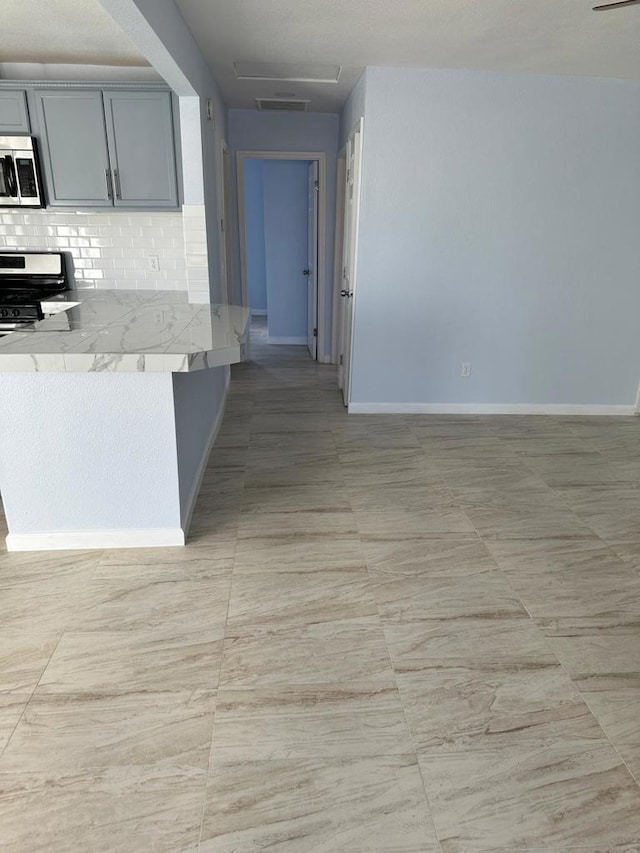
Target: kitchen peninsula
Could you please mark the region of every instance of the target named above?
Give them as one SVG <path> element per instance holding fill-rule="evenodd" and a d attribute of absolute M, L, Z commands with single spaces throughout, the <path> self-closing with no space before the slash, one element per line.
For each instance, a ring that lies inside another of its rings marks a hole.
<path fill-rule="evenodd" d="M 231 364 L 242 360 L 248 334 L 249 310 L 238 306 L 190 304 L 186 293 L 173 291 L 82 290 L 63 294 L 47 304 L 52 314 L 29 328 L 0 338 L 0 488 L 8 525 L 8 550 L 38 550 L 183 545 L 204 468 L 222 416 Z"/>

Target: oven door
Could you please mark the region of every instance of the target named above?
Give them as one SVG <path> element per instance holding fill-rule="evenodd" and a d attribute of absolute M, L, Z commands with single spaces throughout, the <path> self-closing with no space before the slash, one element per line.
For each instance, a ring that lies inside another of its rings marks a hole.
<path fill-rule="evenodd" d="M 24 324 L 20 323 L 0 322 L 0 338 L 4 337 L 13 333 L 13 332 L 21 330 L 24 326 Z"/>
<path fill-rule="evenodd" d="M 32 150 L 0 149 L 0 206 L 11 207 L 43 207 L 42 199 L 34 153 Z"/>

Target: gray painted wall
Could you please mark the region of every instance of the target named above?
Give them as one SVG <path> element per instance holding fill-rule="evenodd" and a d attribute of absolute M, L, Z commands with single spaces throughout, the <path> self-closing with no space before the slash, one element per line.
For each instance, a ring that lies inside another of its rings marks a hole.
<path fill-rule="evenodd" d="M 308 113 L 273 113 L 250 110 L 229 110 L 227 120 L 229 146 L 235 156 L 236 151 L 322 151 L 326 153 L 327 173 L 327 206 L 325 268 L 326 272 L 326 297 L 324 309 L 326 327 L 328 331 L 326 351 L 320 355 L 329 357 L 332 314 L 333 256 L 335 229 L 336 164 L 338 145 L 339 117 L 334 114 Z M 234 243 L 237 249 L 234 265 L 235 271 L 235 301 L 241 302 L 241 292 L 237 205 L 235 198 L 234 225 Z M 233 157 L 234 183 L 236 187 L 236 163 Z"/>
<path fill-rule="evenodd" d="M 185 96 L 197 94 L 204 95 L 215 82 L 209 67 L 201 53 L 174 0 L 97 0 L 124 30 L 151 64 L 178 95 Z"/>
<path fill-rule="evenodd" d="M 366 92 L 366 70 L 361 76 L 354 87 L 345 103 L 340 115 L 339 134 L 339 151 L 344 147 L 348 139 L 350 133 L 360 118 L 363 118 L 365 114 Z"/>
<path fill-rule="evenodd" d="M 0 412 L 0 444 L 13 450 L 3 455 L 0 473 L 6 515 L 12 533 L 38 533 L 53 531 L 137 530 L 151 528 L 179 528 L 178 473 L 175 450 L 175 429 L 171 373 L 104 372 L 82 373 L 2 373 L 0 380 L 3 399 L 12 402 Z M 42 441 L 42 435 L 52 435 L 52 445 Z"/>
<path fill-rule="evenodd" d="M 265 221 L 263 175 L 263 169 L 265 161 L 258 159 L 247 159 L 245 163 L 244 190 L 246 234 L 246 269 L 249 306 L 252 310 L 266 313 L 267 307 L 265 242 Z"/>
<path fill-rule="evenodd" d="M 104 7 L 120 25 L 180 98 L 180 114 L 181 144 L 184 166 L 184 199 L 187 204 L 205 204 L 210 293 L 211 302 L 221 301 L 223 293 L 219 226 L 220 208 L 219 167 L 222 142 L 226 134 L 226 108 L 215 80 L 196 43 L 173 0 L 99 0 Z M 203 371 L 200 375 L 175 378 L 173 388 L 175 396 L 175 424 L 178 459 L 180 498 L 180 512 L 183 520 L 188 498 L 204 455 L 211 430 L 223 410 L 226 369 Z M 214 120 L 210 122 L 206 113 L 206 100 L 213 100 Z M 154 502 L 161 501 L 163 497 L 151 491 L 148 499 Z"/>
<path fill-rule="evenodd" d="M 354 331 L 353 401 L 363 403 L 634 404 L 640 377 L 640 239 L 640 83 L 605 79 L 538 76 L 442 70 L 372 68 L 367 70 L 365 147 Z M 461 362 L 472 362 L 471 378 L 460 378 Z"/>
<path fill-rule="evenodd" d="M 219 401 L 223 399 L 229 370 L 228 366 L 188 373 L 172 374 L 174 403 L 176 440 L 178 455 L 178 469 L 181 523 L 184 527 L 189 506 L 189 501 L 198 478 L 203 459 L 209 447 L 209 440 L 219 415 Z"/>

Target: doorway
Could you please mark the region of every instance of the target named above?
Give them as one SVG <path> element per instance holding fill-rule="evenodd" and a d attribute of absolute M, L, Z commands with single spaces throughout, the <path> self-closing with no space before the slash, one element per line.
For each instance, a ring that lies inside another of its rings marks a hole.
<path fill-rule="evenodd" d="M 326 205 L 323 188 L 326 171 L 324 152 L 238 152 L 238 194 L 242 295 L 243 304 L 251 308 L 253 316 L 266 316 L 266 339 L 270 345 L 305 345 L 311 358 L 315 360 L 323 349 L 325 330 L 324 312 L 317 307 L 324 304 L 324 261 Z"/>

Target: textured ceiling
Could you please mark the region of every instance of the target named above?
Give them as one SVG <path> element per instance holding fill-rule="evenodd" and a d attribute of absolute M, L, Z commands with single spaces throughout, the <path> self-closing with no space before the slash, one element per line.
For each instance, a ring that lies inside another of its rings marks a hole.
<path fill-rule="evenodd" d="M 640 6 L 600 13 L 591 12 L 591 0 L 175 0 L 214 71 L 230 106 L 255 107 L 255 97 L 294 97 L 311 100 L 310 110 L 331 111 L 339 109 L 365 65 L 386 65 L 500 70 L 519 72 L 585 75 L 640 79 Z M 54 63 L 141 67 L 149 64 L 96 0 L 0 0 L 2 19 L 0 30 L 0 63 Z M 233 62 L 298 64 L 302 73 L 314 64 L 342 66 L 339 83 L 237 80 Z"/>
<path fill-rule="evenodd" d="M 1 23 L 0 30 L 0 63 L 50 63 L 116 66 L 147 66 L 148 63 L 120 28 L 95 0 L 0 0 Z"/>
<path fill-rule="evenodd" d="M 437 67 L 598 76 L 640 79 L 640 6 L 606 12 L 592 12 L 590 0 L 175 0 L 212 67 L 230 106 L 254 107 L 254 97 L 273 97 L 276 91 L 286 90 L 301 98 L 311 98 L 310 110 L 337 110 L 365 65 Z M 338 84 L 284 83 L 235 79 L 233 61 L 304 63 L 335 63 L 344 67 Z"/>

